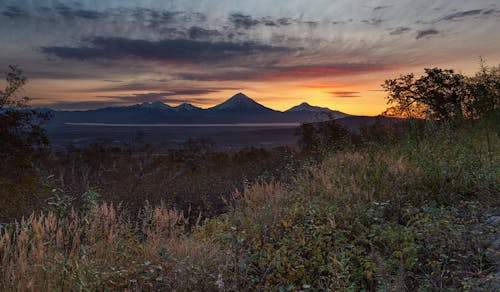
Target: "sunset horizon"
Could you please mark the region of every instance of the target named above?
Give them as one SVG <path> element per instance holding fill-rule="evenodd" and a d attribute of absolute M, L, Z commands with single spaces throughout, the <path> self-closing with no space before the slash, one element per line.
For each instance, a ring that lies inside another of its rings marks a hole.
<path fill-rule="evenodd" d="M 495 34 L 500 17 L 500 8 L 495 1 L 428 1 L 410 2 L 377 1 L 366 4 L 362 1 L 318 1 L 312 5 L 304 1 L 279 1 L 270 6 L 268 1 L 261 0 L 242 3 L 227 1 L 208 1 L 195 3 L 187 1 L 151 1 L 146 4 L 132 1 L 111 2 L 105 1 L 57 2 L 45 1 L 6 1 L 0 4 L 0 32 L 3 48 L 0 54 L 0 67 L 6 69 L 8 65 L 18 65 L 29 80 L 24 93 L 30 97 L 32 106 L 66 110 L 85 110 L 113 106 L 125 106 L 153 100 L 175 105 L 186 102 L 204 108 L 218 104 L 238 92 L 243 92 L 265 106 L 282 111 L 303 102 L 356 115 L 378 115 L 387 108 L 385 94 L 380 86 L 385 80 L 409 73 L 422 74 L 424 68 L 439 67 L 470 75 L 477 71 L 481 57 L 494 66 L 500 61 L 500 39 L 490 37 Z"/>

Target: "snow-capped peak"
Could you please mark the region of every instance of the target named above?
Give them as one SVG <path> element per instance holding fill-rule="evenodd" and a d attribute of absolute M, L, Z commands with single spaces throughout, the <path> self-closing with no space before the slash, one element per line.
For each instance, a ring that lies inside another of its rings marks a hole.
<path fill-rule="evenodd" d="M 160 101 L 155 101 L 153 102 L 145 102 L 139 105 L 139 107 L 143 108 L 154 109 L 169 109 L 172 107 Z"/>
<path fill-rule="evenodd" d="M 200 108 L 188 103 L 183 103 L 175 107 L 176 110 L 190 111 L 202 109 Z"/>
<path fill-rule="evenodd" d="M 304 102 L 287 110 L 287 112 L 298 112 L 302 111 L 313 112 L 327 112 L 332 111 L 328 108 L 324 107 L 313 106 L 307 103 L 308 102 Z"/>
<path fill-rule="evenodd" d="M 241 109 L 250 110 L 271 110 L 266 107 L 256 102 L 252 99 L 242 93 L 239 93 L 222 103 L 213 107 L 212 109 L 221 110 Z"/>

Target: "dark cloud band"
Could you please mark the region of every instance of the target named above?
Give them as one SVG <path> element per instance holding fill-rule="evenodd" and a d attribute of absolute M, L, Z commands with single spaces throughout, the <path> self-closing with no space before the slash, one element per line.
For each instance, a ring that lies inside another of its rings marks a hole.
<path fill-rule="evenodd" d="M 240 70 L 229 70 L 221 72 L 209 73 L 181 73 L 176 75 L 181 79 L 199 81 L 246 81 L 251 80 L 255 81 L 264 80 L 268 81 L 275 80 L 298 80 L 302 79 L 332 76 L 338 76 L 361 73 L 383 71 L 390 67 L 386 65 L 374 64 L 345 63 L 347 64 L 304 65 L 290 66 L 285 67 L 273 66 L 266 66 L 242 69 Z"/>
<path fill-rule="evenodd" d="M 249 41 L 239 43 L 223 42 L 198 41 L 183 39 L 169 39 L 156 41 L 146 40 L 131 39 L 116 37 L 94 37 L 86 40 L 87 45 L 76 47 L 57 46 L 43 47 L 40 50 L 46 55 L 58 57 L 62 59 L 88 60 L 97 59 L 106 59 L 111 60 L 133 58 L 148 60 L 171 62 L 208 62 L 224 60 L 229 58 L 270 53 L 282 53 L 291 51 L 290 48 L 271 46 Z"/>

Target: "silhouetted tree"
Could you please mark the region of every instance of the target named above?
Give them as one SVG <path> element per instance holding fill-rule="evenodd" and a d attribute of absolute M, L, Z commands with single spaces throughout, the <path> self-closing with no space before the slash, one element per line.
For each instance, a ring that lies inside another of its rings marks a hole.
<path fill-rule="evenodd" d="M 469 95 L 466 101 L 466 108 L 468 116 L 474 118 L 479 118 L 490 114 L 499 108 L 500 100 L 500 65 L 489 68 L 481 58 L 480 69 L 473 77 L 467 79 L 468 82 L 467 87 L 468 87 Z"/>
<path fill-rule="evenodd" d="M 432 69 L 425 69 L 425 75 L 417 79 L 413 73 L 407 75 L 403 75 L 398 78 L 386 80 L 382 86 L 388 93 L 388 103 L 393 105 L 383 114 L 406 117 L 429 118 L 439 119 L 460 118 L 464 116 L 464 102 L 467 96 L 466 77 L 451 70 L 447 69 L 434 68 Z"/>
<path fill-rule="evenodd" d="M 19 209 L 10 205 L 29 205 L 26 201 L 25 195 L 33 191 L 37 181 L 35 169 L 35 162 L 40 149 L 48 145 L 48 141 L 45 130 L 42 126 L 45 121 L 49 118 L 49 114 L 29 110 L 26 106 L 29 98 L 20 94 L 22 87 L 26 84 L 27 80 L 23 73 L 18 67 L 10 66 L 9 71 L 6 75 L 6 85 L 4 90 L 0 92 L 0 204 L 1 208 L 0 214 L 0 218 L 6 216 L 5 211 Z"/>
<path fill-rule="evenodd" d="M 500 66 L 488 68 L 481 59 L 480 71 L 473 77 L 467 77 L 452 70 L 439 68 L 425 69 L 425 74 L 417 79 L 413 74 L 403 75 L 398 78 L 386 80 L 382 86 L 388 93 L 387 99 L 389 104 L 394 106 L 387 109 L 384 114 L 405 117 L 456 120 L 460 119 L 479 118 L 498 109 L 500 97 Z"/>

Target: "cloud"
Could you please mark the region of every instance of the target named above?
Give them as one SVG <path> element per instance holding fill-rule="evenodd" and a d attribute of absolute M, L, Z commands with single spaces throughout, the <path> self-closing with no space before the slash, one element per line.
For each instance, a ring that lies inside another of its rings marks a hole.
<path fill-rule="evenodd" d="M 43 104 L 43 107 L 45 107 L 58 110 L 83 110 L 99 108 L 110 107 L 118 105 L 116 101 L 89 101 L 75 102 L 61 101 L 59 102 L 54 102 L 46 104 Z"/>
<path fill-rule="evenodd" d="M 113 100 L 110 95 L 110 100 L 106 100 L 84 101 L 78 102 L 64 101 L 47 103 L 42 105 L 44 107 L 53 109 L 58 110 L 83 110 L 96 109 L 110 107 L 126 106 L 131 105 L 138 104 L 143 102 L 160 101 L 168 104 L 175 103 L 188 103 L 205 104 L 210 105 L 219 101 L 215 99 L 205 98 L 169 98 L 168 96 L 164 97 L 156 98 L 154 93 L 149 95 L 153 98 L 149 99 L 146 98 L 148 94 L 145 94 L 143 99 L 132 96 L 117 96 L 118 100 Z"/>
<path fill-rule="evenodd" d="M 260 24 L 260 21 L 253 18 L 249 15 L 245 15 L 240 13 L 234 13 L 229 16 L 229 21 L 237 28 L 249 29 Z"/>
<path fill-rule="evenodd" d="M 431 28 L 432 29 L 422 30 L 418 31 L 416 37 L 416 39 L 420 39 L 427 36 L 432 35 L 440 34 L 438 33 L 440 32 L 435 29 Z"/>
<path fill-rule="evenodd" d="M 188 27 L 194 23 L 200 26 L 206 21 L 207 17 L 204 13 L 188 11 L 172 11 L 157 7 L 153 8 L 146 7 L 124 6 L 119 7 L 102 5 L 87 5 L 86 8 L 77 1 L 48 1 L 39 0 L 31 2 L 37 3 L 31 5 L 25 4 L 16 6 L 10 5 L 1 13 L 5 16 L 13 18 L 33 16 L 40 25 L 51 25 L 58 23 L 70 24 L 69 21 L 78 21 L 79 28 L 84 32 L 86 28 L 99 26 L 100 30 L 109 31 L 113 30 L 118 31 L 128 27 L 128 31 L 139 30 L 150 32 L 162 33 L 168 28 L 173 29 L 169 26 L 182 26 L 183 31 Z M 24 0 L 18 0 L 20 4 Z M 82 21 L 88 21 L 84 24 Z"/>
<path fill-rule="evenodd" d="M 362 20 L 363 23 L 375 26 L 380 24 L 385 20 L 381 19 L 377 19 L 373 18 L 369 20 Z"/>
<path fill-rule="evenodd" d="M 115 100 L 114 104 L 123 103 L 138 103 L 156 101 L 171 102 L 175 103 L 180 102 L 209 103 L 213 100 L 209 100 L 205 97 L 183 98 L 171 98 L 177 96 L 198 96 L 218 92 L 218 90 L 208 89 L 175 89 L 172 90 L 160 92 L 140 93 L 128 95 L 116 95 L 96 96 L 99 98 L 107 98 Z"/>
<path fill-rule="evenodd" d="M 290 19 L 292 18 L 287 17 L 275 19 L 271 17 L 265 17 L 261 19 L 259 23 L 263 24 L 266 26 L 277 26 L 275 27 L 282 26 L 288 26 L 293 24 L 294 20 Z"/>
<path fill-rule="evenodd" d="M 54 10 L 62 16 L 68 19 L 80 18 L 92 20 L 96 20 L 97 19 L 105 16 L 104 14 L 96 11 L 91 10 L 77 9 L 73 8 L 62 3 L 58 3 L 54 6 Z"/>
<path fill-rule="evenodd" d="M 146 83 L 140 82 L 136 82 L 132 83 L 129 83 L 117 85 L 112 87 L 108 87 L 89 90 L 92 92 L 99 91 L 108 91 L 112 92 L 119 91 L 139 91 L 156 90 L 160 88 L 162 88 L 159 90 L 164 90 L 165 86 L 164 85 L 158 86 Z"/>
<path fill-rule="evenodd" d="M 407 27 L 399 27 L 395 28 L 392 32 L 391 30 L 390 35 L 398 35 L 402 34 L 411 30 L 411 28 Z"/>
<path fill-rule="evenodd" d="M 195 26 L 190 28 L 189 27 L 188 34 L 191 39 L 208 39 L 212 37 L 221 35 L 221 33 L 219 31 L 215 30 L 210 30 Z"/>
<path fill-rule="evenodd" d="M 119 84 L 112 86 L 107 86 L 100 88 L 94 88 L 87 90 L 84 91 L 87 92 L 110 92 L 121 91 L 119 92 L 128 91 L 146 91 L 151 90 L 149 91 L 155 90 L 164 91 L 166 86 L 160 80 L 160 84 L 152 84 L 144 82 L 134 82 L 130 83 L 118 82 L 114 82 Z"/>
<path fill-rule="evenodd" d="M 156 92 L 150 92 L 125 95 L 106 95 L 94 96 L 102 100 L 82 101 L 75 102 L 67 101 L 62 101 L 45 104 L 42 106 L 55 109 L 74 110 L 83 110 L 107 107 L 116 106 L 123 106 L 141 103 L 145 102 L 160 101 L 167 103 L 183 103 L 212 104 L 218 100 L 201 96 L 219 91 L 227 88 L 200 88 L 196 89 L 190 88 L 175 88 Z M 32 98 L 35 100 L 44 100 L 40 98 Z M 236 88 L 230 88 L 234 90 Z"/>
<path fill-rule="evenodd" d="M 277 23 L 282 26 L 287 26 L 292 24 L 292 22 L 291 18 L 286 18 L 286 17 L 284 18 L 280 18 L 276 20 Z"/>
<path fill-rule="evenodd" d="M 494 9 L 487 9 L 489 10 L 484 10 L 482 13 L 482 15 L 486 15 L 499 14 L 500 12 L 500 10 Z"/>
<path fill-rule="evenodd" d="M 219 90 L 207 89 L 177 89 L 175 90 L 169 91 L 169 96 L 180 95 L 202 95 L 212 93 L 219 92 Z"/>
<path fill-rule="evenodd" d="M 143 20 L 146 24 L 147 27 L 154 28 L 160 28 L 164 26 L 177 21 L 176 17 L 183 13 L 174 11 L 162 11 L 143 8 L 136 8 L 132 13 L 138 21 Z"/>
<path fill-rule="evenodd" d="M 2 12 L 2 16 L 3 15 L 10 18 L 22 18 L 29 17 L 30 15 L 28 11 L 16 6 L 7 6 L 5 10 Z"/>
<path fill-rule="evenodd" d="M 122 93 L 128 91 L 132 92 L 143 91 L 151 91 L 168 93 L 170 95 L 200 95 L 218 92 L 225 90 L 230 90 L 234 91 L 243 89 L 241 87 L 229 86 L 214 86 L 198 88 L 194 88 L 183 86 L 174 88 L 170 86 L 171 84 L 170 80 L 164 79 L 158 80 L 148 80 L 143 82 L 139 82 L 127 83 L 123 81 L 117 82 L 110 82 L 115 84 L 97 88 L 93 88 L 82 91 L 85 92 L 99 93 L 102 92 L 112 92 L 110 93 L 118 92 Z"/>
<path fill-rule="evenodd" d="M 56 66 L 48 66 L 47 67 L 45 63 L 41 63 L 39 66 L 35 66 L 31 68 L 27 68 L 25 71 L 26 75 L 29 79 L 56 79 L 60 80 L 79 79 L 88 79 L 86 80 L 97 78 L 107 79 L 109 73 L 104 70 L 94 70 L 90 71 L 86 68 L 79 68 L 79 70 L 67 70 L 68 68 Z"/>
<path fill-rule="evenodd" d="M 453 21 L 458 20 L 465 17 L 477 15 L 482 13 L 484 11 L 481 9 L 476 9 L 472 10 L 462 11 L 451 14 L 445 16 L 440 20 Z"/>
<path fill-rule="evenodd" d="M 395 5 L 380 5 L 382 6 L 377 6 L 373 8 L 374 11 L 381 10 L 382 10 L 393 7 Z"/>
<path fill-rule="evenodd" d="M 220 42 L 198 41 L 183 39 L 166 39 L 157 41 L 147 40 L 132 39 L 117 37 L 93 37 L 86 40 L 87 45 L 76 47 L 56 46 L 40 48 L 41 52 L 47 55 L 58 57 L 62 59 L 84 60 L 101 59 L 109 60 L 126 59 L 134 58 L 146 60 L 170 62 L 174 63 L 183 62 L 210 62 L 224 60 L 235 57 L 241 57 L 271 53 L 282 53 L 292 51 L 292 49 L 288 48 L 265 45 L 250 41 L 238 43 L 228 42 Z"/>
<path fill-rule="evenodd" d="M 310 78 L 340 76 L 370 72 L 375 72 L 385 70 L 390 66 L 375 64 L 352 64 L 348 63 L 344 64 L 340 63 L 338 64 L 312 65 L 282 66 L 275 66 L 248 68 L 237 70 L 226 70 L 221 72 L 201 73 L 180 73 L 176 75 L 183 80 L 205 81 L 260 81 L 283 80 L 298 80 Z"/>
<path fill-rule="evenodd" d="M 352 91 L 329 91 L 328 93 L 334 97 L 339 98 L 352 98 L 361 97 L 360 92 Z"/>
<path fill-rule="evenodd" d="M 311 28 L 313 28 L 317 27 L 320 23 L 317 21 L 297 21 L 297 23 L 306 25 Z"/>
<path fill-rule="evenodd" d="M 101 96 L 97 96 L 95 97 L 102 98 L 109 98 L 117 100 L 124 102 L 133 103 L 137 103 L 153 101 L 160 101 L 164 100 L 168 95 L 169 97 L 170 92 L 155 92 L 153 93 L 143 93 L 127 95 L 121 95 Z"/>

